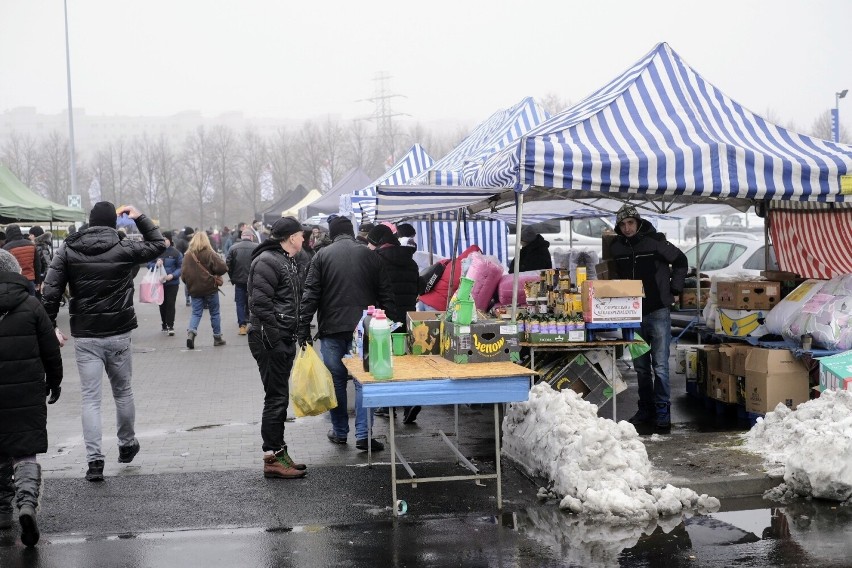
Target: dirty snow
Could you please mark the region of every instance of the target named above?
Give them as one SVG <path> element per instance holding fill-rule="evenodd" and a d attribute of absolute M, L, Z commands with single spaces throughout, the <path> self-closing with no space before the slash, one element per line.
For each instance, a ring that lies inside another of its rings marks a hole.
<path fill-rule="evenodd" d="M 757 423 L 746 435 L 746 448 L 763 456 L 771 473 L 783 473 L 785 484 L 777 490 L 779 494 L 789 491 L 801 496 L 809 496 L 840 501 L 852 499 L 852 391 L 824 391 L 819 398 L 800 404 L 794 412 L 781 403 Z"/>
<path fill-rule="evenodd" d="M 585 401 L 571 390 L 556 391 L 546 384 L 539 384 L 531 389 L 528 401 L 511 405 L 503 422 L 503 451 L 532 475 L 548 479 L 551 483 L 548 489 L 539 489 L 540 498 L 559 497 L 561 509 L 612 524 L 643 523 L 663 517 L 681 514 L 685 510 L 716 510 L 719 506 L 718 499 L 669 485 L 650 488 L 652 469 L 646 450 L 633 425 L 625 421 L 617 423 L 597 416 L 597 407 Z"/>

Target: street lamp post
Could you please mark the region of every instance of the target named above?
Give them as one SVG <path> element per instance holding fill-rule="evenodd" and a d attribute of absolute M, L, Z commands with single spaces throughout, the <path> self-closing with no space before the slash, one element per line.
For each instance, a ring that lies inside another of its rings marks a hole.
<path fill-rule="evenodd" d="M 833 115 L 833 126 L 834 142 L 839 143 L 840 133 L 839 110 L 839 100 L 845 97 L 848 92 L 848 88 L 841 91 L 836 93 L 835 92 L 836 103 Z"/>
<path fill-rule="evenodd" d="M 70 61 L 70 51 L 69 44 L 67 0 L 64 3 L 65 26 L 66 60 L 67 86 L 69 129 L 69 142 L 71 189 L 72 195 L 77 195 L 76 162 L 74 140 L 73 108 L 72 99 Z"/>

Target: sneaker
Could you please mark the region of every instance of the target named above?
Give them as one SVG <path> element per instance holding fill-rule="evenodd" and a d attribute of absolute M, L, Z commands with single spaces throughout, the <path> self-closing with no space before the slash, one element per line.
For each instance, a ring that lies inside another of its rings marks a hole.
<path fill-rule="evenodd" d="M 35 508 L 29 504 L 24 504 L 19 509 L 19 522 L 21 526 L 21 540 L 24 545 L 31 548 L 37 544 L 40 536 L 39 530 L 37 525 Z"/>
<path fill-rule="evenodd" d="M 296 479 L 306 476 L 306 471 L 296 469 L 284 450 L 275 453 L 268 451 L 263 454 L 263 462 L 264 466 L 263 470 L 265 478 Z"/>
<path fill-rule="evenodd" d="M 370 449 L 373 451 L 382 451 L 384 448 L 384 444 L 375 439 L 370 439 Z M 368 440 L 365 438 L 356 441 L 356 449 L 364 451 L 368 450 Z"/>
<path fill-rule="evenodd" d="M 406 407 L 403 420 L 403 424 L 411 424 L 415 423 L 417 417 L 421 409 L 421 406 L 414 406 L 412 407 Z"/>
<path fill-rule="evenodd" d="M 134 458 L 138 453 L 140 449 L 140 445 L 137 439 L 132 443 L 125 446 L 119 446 L 119 452 L 118 463 L 128 463 L 132 462 Z"/>
<path fill-rule="evenodd" d="M 247 335 L 247 326 L 245 325 L 240 325 L 239 328 L 238 335 L 243 336 Z"/>
<path fill-rule="evenodd" d="M 226 341 L 223 339 L 221 335 L 219 336 L 214 336 L 214 339 L 213 346 L 222 346 L 226 345 Z"/>
<path fill-rule="evenodd" d="M 636 413 L 627 421 L 634 425 L 634 426 L 642 424 L 653 424 L 656 417 L 653 408 L 649 408 L 644 406 L 640 406 Z"/>
<path fill-rule="evenodd" d="M 169 326 L 167 330 L 168 337 L 169 336 L 174 336 L 175 334 L 174 328 L 171 326 Z"/>
<path fill-rule="evenodd" d="M 346 437 L 340 437 L 336 435 L 332 429 L 328 431 L 327 436 L 330 441 L 335 444 L 339 444 L 343 445 L 347 443 Z"/>
<path fill-rule="evenodd" d="M 186 345 L 188 349 L 193 350 L 194 348 L 194 342 L 196 335 L 196 333 L 192 331 L 188 331 L 187 334 Z"/>
<path fill-rule="evenodd" d="M 164 324 L 162 324 L 161 328 L 161 332 L 165 334 L 166 333 L 168 332 L 168 327 Z"/>
<path fill-rule="evenodd" d="M 95 460 L 88 463 L 88 469 L 85 478 L 88 481 L 93 482 L 97 482 L 104 481 L 103 469 L 104 469 L 104 460 Z"/>

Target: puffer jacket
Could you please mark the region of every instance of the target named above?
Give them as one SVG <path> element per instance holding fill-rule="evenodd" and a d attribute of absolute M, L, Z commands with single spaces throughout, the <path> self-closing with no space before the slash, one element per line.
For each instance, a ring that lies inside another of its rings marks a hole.
<path fill-rule="evenodd" d="M 252 262 L 252 254 L 259 245 L 249 240 L 241 240 L 231 246 L 226 255 L 226 263 L 228 271 L 229 279 L 233 284 L 239 284 L 246 285 L 249 277 L 249 272 Z"/>
<path fill-rule="evenodd" d="M 194 254 L 188 250 L 183 259 L 181 278 L 185 283 L 191 297 L 205 297 L 217 292 L 218 288 L 215 284 L 214 275 L 223 276 L 227 271 L 227 266 L 219 254 L 211 249 L 206 249 L 197 253 L 197 262 Z"/>
<path fill-rule="evenodd" d="M 163 269 L 167 275 L 172 275 L 172 279 L 164 282 L 164 286 L 179 286 L 183 260 L 183 254 L 173 246 L 169 246 L 158 258 L 163 260 Z M 148 263 L 148 270 L 156 267 L 156 259 Z"/>
<path fill-rule="evenodd" d="M 390 282 L 384 264 L 372 250 L 356 242 L 352 235 L 336 235 L 330 245 L 322 247 L 312 259 L 305 285 L 299 319 L 299 337 L 308 337 L 314 314 L 318 312 L 318 334 L 320 338 L 331 335 L 353 333 L 357 324 L 368 305 L 373 305 L 392 313 L 396 307 Z"/>
<path fill-rule="evenodd" d="M 662 308 L 671 306 L 674 300 L 673 296 L 681 293 L 688 268 L 688 261 L 683 252 L 668 241 L 647 220 L 640 220 L 639 229 L 633 237 L 626 238 L 617 226 L 615 230 L 619 237 L 612 243 L 610 251 L 615 261 L 618 277 L 622 279 L 634 279 L 642 280 L 645 296 L 643 300 L 643 314 L 647 314 Z"/>
<path fill-rule="evenodd" d="M 274 246 L 261 245 L 257 255 L 253 257 L 249 271 L 247 286 L 249 308 L 253 334 L 257 333 L 267 348 L 271 349 L 281 341 L 292 343 L 296 341 L 298 326 L 298 317 L 302 291 L 302 285 L 296 260 L 283 250 L 278 243 L 268 242 Z"/>
<path fill-rule="evenodd" d="M 422 302 L 436 310 L 441 311 L 446 309 L 451 275 L 453 268 L 447 259 L 447 265 L 442 275 L 438 281 L 430 291 L 420 296 Z M 475 252 L 481 252 L 480 248 L 474 244 L 465 249 L 456 259 L 453 281 L 453 290 L 457 290 L 462 276 L 462 264 L 468 256 Z"/>
<path fill-rule="evenodd" d="M 36 245 L 27 238 L 24 238 L 19 226 L 12 224 L 7 227 L 6 232 L 6 243 L 3 248 L 15 256 L 21 268 L 22 274 L 28 281 L 33 281 L 37 284 L 41 282 L 40 277 L 44 271 L 41 265 L 41 259 L 37 252 Z"/>
<path fill-rule="evenodd" d="M 28 280 L 21 275 L 8 272 L 0 272 L 0 456 L 20 457 L 47 452 L 46 407 L 46 385 L 59 386 L 63 377 L 63 371 L 59 345 L 51 321 L 40 302 L 28 293 Z"/>
<path fill-rule="evenodd" d="M 539 234 L 529 243 L 522 247 L 520 251 L 519 268 L 519 272 L 548 269 L 552 268 L 552 259 L 549 250 L 550 243 Z M 514 258 L 509 265 L 509 273 L 513 273 L 514 269 Z"/>
<path fill-rule="evenodd" d="M 383 246 L 375 250 L 385 267 L 392 287 L 395 303 L 394 310 L 387 310 L 387 316 L 393 321 L 402 323 L 404 327 L 406 323 L 406 312 L 415 311 L 418 294 L 419 272 L 417 264 L 413 259 L 415 248 L 408 246 L 402 246 L 393 244 Z"/>
<path fill-rule="evenodd" d="M 52 259 L 53 250 L 52 243 L 53 234 L 49 231 L 47 231 L 35 238 L 35 242 L 37 250 L 37 254 L 39 261 L 40 271 L 36 276 L 36 282 L 39 283 L 43 282 Z"/>
<path fill-rule="evenodd" d="M 51 320 L 55 321 L 66 284 L 71 288 L 69 306 L 71 334 L 75 337 L 109 337 L 129 332 L 138 326 L 133 304 L 134 286 L 133 280 L 139 266 L 154 259 L 166 249 L 165 240 L 159 228 L 145 214 L 136 219 L 136 225 L 144 240 L 140 242 L 122 237 L 111 227 L 95 226 L 68 236 L 56 253 L 47 274 L 42 292 L 44 303 Z"/>

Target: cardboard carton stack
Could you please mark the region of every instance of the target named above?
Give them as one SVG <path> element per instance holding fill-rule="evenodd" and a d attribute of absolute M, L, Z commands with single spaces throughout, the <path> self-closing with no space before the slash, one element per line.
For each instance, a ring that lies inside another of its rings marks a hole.
<path fill-rule="evenodd" d="M 794 410 L 800 404 L 809 400 L 809 374 L 805 365 L 786 349 L 772 349 L 752 348 L 748 353 L 745 360 L 745 406 L 747 412 L 763 414 L 774 409 L 779 402 Z"/>
<path fill-rule="evenodd" d="M 640 323 L 642 319 L 642 300 L 644 293 L 641 280 L 590 280 L 583 283 L 581 290 L 583 318 L 586 323 L 596 323 L 611 324 L 615 327 L 622 323 Z"/>
<path fill-rule="evenodd" d="M 764 323 L 767 314 L 781 299 L 781 283 L 773 281 L 718 281 L 716 285 L 716 301 L 717 307 L 716 332 L 733 337 L 744 337 L 751 336 L 758 337 L 767 333 Z"/>

